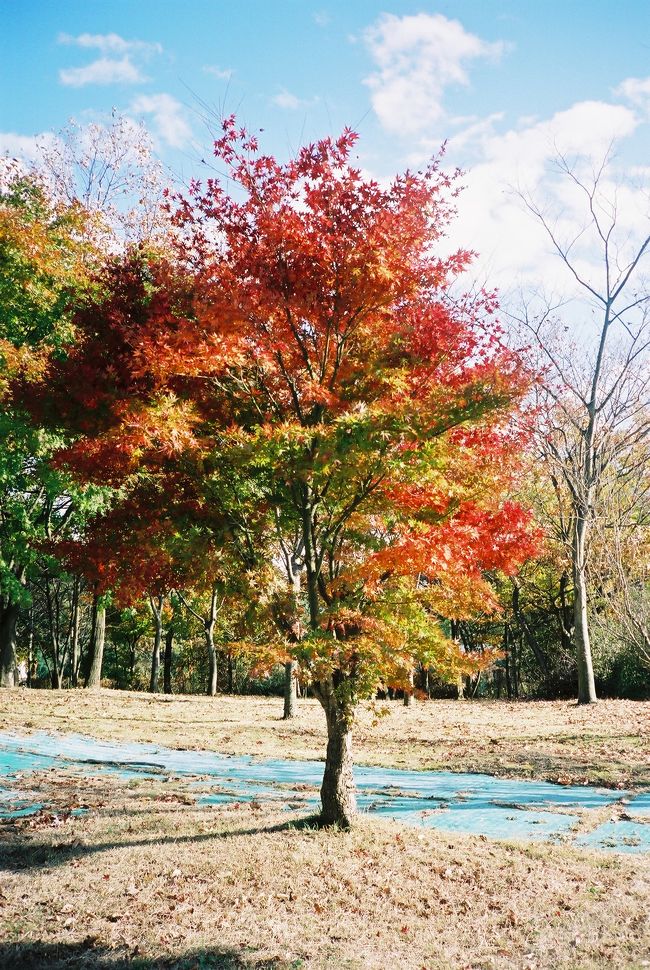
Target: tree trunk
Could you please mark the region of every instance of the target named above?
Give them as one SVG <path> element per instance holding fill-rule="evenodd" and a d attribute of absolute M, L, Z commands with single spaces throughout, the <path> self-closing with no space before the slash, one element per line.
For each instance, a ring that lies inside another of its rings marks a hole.
<path fill-rule="evenodd" d="M 205 634 L 209 663 L 209 669 L 207 691 L 207 696 L 215 696 L 217 692 L 218 682 L 218 662 L 217 653 L 214 642 L 214 622 L 210 622 L 205 624 Z"/>
<path fill-rule="evenodd" d="M 164 694 L 172 694 L 171 675 L 171 670 L 173 654 L 173 641 L 174 633 L 172 624 L 170 624 L 165 637 L 165 645 L 163 671 Z"/>
<path fill-rule="evenodd" d="M 327 721 L 328 740 L 326 762 L 321 789 L 321 801 L 322 805 L 321 820 L 325 825 L 337 825 L 342 828 L 349 828 L 356 813 L 356 802 L 352 755 L 352 733 L 349 719 L 329 692 L 329 697 L 319 689 L 317 695 L 324 707 Z"/>
<path fill-rule="evenodd" d="M 597 702 L 590 642 L 587 607 L 586 569 L 585 556 L 586 521 L 580 515 L 576 521 L 573 546 L 574 617 L 574 634 L 576 653 L 578 680 L 578 704 L 588 704 Z"/>
<path fill-rule="evenodd" d="M 294 718 L 297 714 L 296 669 L 297 665 L 295 661 L 290 661 L 285 664 L 284 704 L 284 710 L 283 719 L 289 719 Z"/>
<path fill-rule="evenodd" d="M 149 689 L 150 693 L 158 693 L 159 689 L 159 676 L 162 638 L 162 611 L 164 600 L 162 595 L 154 599 L 150 596 L 150 605 L 154 621 L 155 628 L 152 655 L 150 682 Z"/>
<path fill-rule="evenodd" d="M 408 707 L 412 706 L 413 700 L 413 694 L 414 678 L 413 671 L 410 671 L 409 676 L 409 687 L 404 690 L 403 695 L 403 702 L 404 706 Z"/>
<path fill-rule="evenodd" d="M 80 660 L 80 643 L 79 638 L 80 620 L 79 597 L 79 580 L 76 576 L 73 581 L 73 593 L 71 641 L 71 683 L 72 687 L 78 687 Z"/>
<path fill-rule="evenodd" d="M 5 606 L 0 606 L 0 686 L 9 688 L 17 686 L 16 667 L 16 627 L 19 614 L 19 608 L 17 604 L 10 603 Z"/>
<path fill-rule="evenodd" d="M 512 699 L 513 694 L 512 687 L 510 666 L 511 668 L 511 660 L 509 648 L 509 624 L 506 622 L 504 626 L 503 649 L 504 653 L 505 675 L 507 696 L 509 700 Z"/>
<path fill-rule="evenodd" d="M 27 680 L 28 689 L 33 686 L 33 679 L 35 674 L 34 665 L 33 642 L 34 644 L 34 630 L 33 607 L 29 611 L 28 653 Z"/>
<path fill-rule="evenodd" d="M 105 607 L 99 606 L 98 597 L 95 595 L 93 603 L 93 618 L 91 640 L 91 655 L 89 671 L 86 681 L 86 687 L 93 689 L 101 686 L 101 674 L 103 659 L 105 637 L 106 611 Z"/>

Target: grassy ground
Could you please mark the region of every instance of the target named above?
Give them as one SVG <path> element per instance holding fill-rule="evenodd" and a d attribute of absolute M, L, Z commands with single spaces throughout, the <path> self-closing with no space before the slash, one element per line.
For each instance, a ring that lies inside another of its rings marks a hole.
<path fill-rule="evenodd" d="M 186 785 L 141 779 L 126 784 L 113 778 L 80 779 L 71 774 L 48 772 L 30 782 L 54 809 L 0 826 L 0 963 L 1 970 L 77 970 L 252 968 L 273 970 L 361 970 L 399 967 L 405 970 L 528 970 L 650 967 L 650 858 L 591 853 L 563 846 L 513 844 L 415 829 L 365 818 L 349 833 L 318 830 L 310 821 L 268 804 L 197 807 Z M 565 703 L 506 705 L 438 702 L 407 710 L 398 705 L 373 728 L 371 710 L 364 711 L 357 734 L 357 760 L 372 763 L 487 770 L 552 777 L 564 774 L 612 782 L 647 781 L 648 719 L 645 706 L 615 702 L 585 712 Z M 322 757 L 323 735 L 319 712 L 307 703 L 295 724 L 282 723 L 280 701 L 192 698 L 165 699 L 134 695 L 2 691 L 0 701 L 4 729 L 55 728 L 115 739 L 155 741 L 176 746 L 299 757 Z M 85 815 L 69 815 L 68 809 L 81 803 L 90 807 Z"/>
<path fill-rule="evenodd" d="M 594 706 L 578 707 L 571 701 L 521 703 L 460 701 L 432 701 L 406 708 L 399 702 L 367 705 L 361 710 L 355 732 L 355 760 L 359 763 L 418 769 L 448 769 L 581 783 L 585 781 L 616 787 L 650 786 L 650 703 L 605 700 Z M 119 691 L 21 691 L 0 691 L 0 722 L 8 729 L 57 729 L 117 740 L 154 741 L 170 747 L 204 749 L 230 753 L 255 753 L 264 756 L 322 760 L 326 747 L 324 716 L 316 701 L 302 701 L 298 719 L 288 722 L 282 721 L 282 700 L 271 698 L 161 696 Z"/>

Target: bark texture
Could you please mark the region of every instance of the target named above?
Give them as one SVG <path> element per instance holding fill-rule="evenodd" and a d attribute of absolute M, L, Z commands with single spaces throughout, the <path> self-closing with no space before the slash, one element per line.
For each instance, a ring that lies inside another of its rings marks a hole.
<path fill-rule="evenodd" d="M 105 639 L 106 613 L 106 608 L 99 605 L 96 597 L 93 607 L 93 620 L 91 642 L 91 653 L 89 671 L 86 680 L 86 688 L 99 688 L 101 685 L 101 676 Z"/>
<path fill-rule="evenodd" d="M 171 675 L 171 670 L 173 655 L 173 627 L 171 624 L 166 632 L 165 641 L 165 645 L 163 669 L 163 689 L 165 694 L 172 694 Z"/>
<path fill-rule="evenodd" d="M 324 683 L 313 684 L 315 694 L 323 706 L 326 716 L 328 737 L 326 761 L 321 790 L 321 822 L 325 825 L 337 825 L 341 828 L 350 828 L 357 811 L 354 779 L 353 774 L 351 714 L 337 699 L 332 682 Z"/>
<path fill-rule="evenodd" d="M 573 557 L 574 605 L 574 633 L 578 678 L 578 704 L 595 703 L 597 699 L 591 651 L 587 603 L 587 590 L 585 550 L 586 524 L 578 518 L 575 529 Z"/>
<path fill-rule="evenodd" d="M 150 604 L 154 621 L 154 638 L 152 656 L 150 682 L 149 689 L 150 693 L 159 693 L 159 677 L 161 653 L 161 647 L 163 631 L 163 614 L 162 614 L 164 599 L 163 595 L 155 598 L 150 597 Z"/>
<path fill-rule="evenodd" d="M 6 605 L 0 605 L 0 686 L 9 688 L 17 686 L 16 665 L 16 627 L 19 614 L 19 607 L 15 604 L 10 603 Z"/>
<path fill-rule="evenodd" d="M 297 716 L 297 700 L 296 669 L 297 665 L 295 661 L 290 661 L 285 664 L 284 704 L 284 710 L 283 719 L 290 719 Z"/>

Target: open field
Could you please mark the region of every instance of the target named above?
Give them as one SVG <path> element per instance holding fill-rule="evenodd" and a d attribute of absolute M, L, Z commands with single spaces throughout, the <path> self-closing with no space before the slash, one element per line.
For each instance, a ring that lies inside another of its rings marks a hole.
<path fill-rule="evenodd" d="M 303 813 L 282 811 L 270 803 L 198 806 L 187 782 L 107 777 L 83 778 L 52 771 L 34 777 L 28 785 L 53 809 L 0 825 L 0 966 L 5 970 L 155 970 L 245 970 L 362 970 L 400 967 L 406 970 L 528 970 L 650 967 L 650 858 L 592 852 L 548 844 L 526 845 L 417 829 L 364 817 L 350 833 L 320 830 Z M 645 705 L 610 701 L 584 711 L 566 703 L 508 705 L 436 702 L 406 709 L 396 703 L 374 727 L 372 710 L 364 710 L 358 732 L 357 760 L 422 768 L 439 767 L 608 780 L 611 784 L 648 781 L 648 716 Z M 32 692 L 13 690 L 0 693 L 4 729 L 57 728 L 115 740 L 155 741 L 165 745 L 287 757 L 323 757 L 324 735 L 319 711 L 308 701 L 294 723 L 283 723 L 278 699 L 160 697 L 112 692 Z M 89 807 L 85 815 L 68 814 L 76 804 Z"/>
<path fill-rule="evenodd" d="M 641 968 L 650 958 L 648 911 L 650 860 L 576 851 L 554 846 L 525 846 L 419 830 L 365 819 L 349 833 L 322 831 L 266 804 L 196 807 L 187 791 L 155 781 L 77 780 L 49 776 L 35 782 L 61 809 L 81 801 L 91 809 L 84 817 L 47 813 L 0 827 L 3 875 L 0 899 L 0 964 L 3 970 L 157 968 L 184 970 L 263 968 L 279 970 L 400 967 L 409 970 L 517 968 Z"/>
<path fill-rule="evenodd" d="M 412 769 L 471 771 L 576 783 L 585 782 L 623 787 L 650 786 L 650 703 L 615 700 L 579 708 L 573 701 L 530 702 L 429 701 L 406 708 L 399 701 L 363 706 L 354 737 L 356 762 Z M 30 691 L 23 689 L 0 692 L 0 719 L 5 729 L 57 729 L 113 740 L 156 742 L 172 748 L 204 749 L 226 753 L 302 759 L 323 759 L 326 745 L 324 714 L 316 701 L 300 701 L 300 715 L 293 721 L 283 721 L 281 698 L 168 696 L 116 691 Z"/>

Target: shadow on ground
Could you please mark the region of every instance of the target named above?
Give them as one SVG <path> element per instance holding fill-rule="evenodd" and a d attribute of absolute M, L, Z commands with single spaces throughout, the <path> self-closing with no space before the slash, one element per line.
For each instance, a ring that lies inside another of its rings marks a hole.
<path fill-rule="evenodd" d="M 142 957 L 135 954 L 125 954 L 103 947 L 94 945 L 92 941 L 83 941 L 75 943 L 49 943 L 43 942 L 0 944 L 0 967 L 4 970 L 83 970 L 296 970 L 303 965 L 301 960 L 289 962 L 258 961 L 230 948 L 220 948 L 196 951 L 179 957 Z"/>
<path fill-rule="evenodd" d="M 25 837 L 21 831 L 0 831 L 0 871 L 23 872 L 30 869 L 49 868 L 65 864 L 73 860 L 115 849 L 130 849 L 141 847 L 188 843 L 198 844 L 219 839 L 235 838 L 303 829 L 321 828 L 318 816 L 311 815 L 304 818 L 267 826 L 263 825 L 242 829 L 231 829 L 202 834 L 175 835 L 164 837 L 153 834 L 146 838 L 96 843 L 86 843 L 78 841 L 47 842 Z M 0 970 L 4 970 L 5 965 L 0 958 Z"/>

